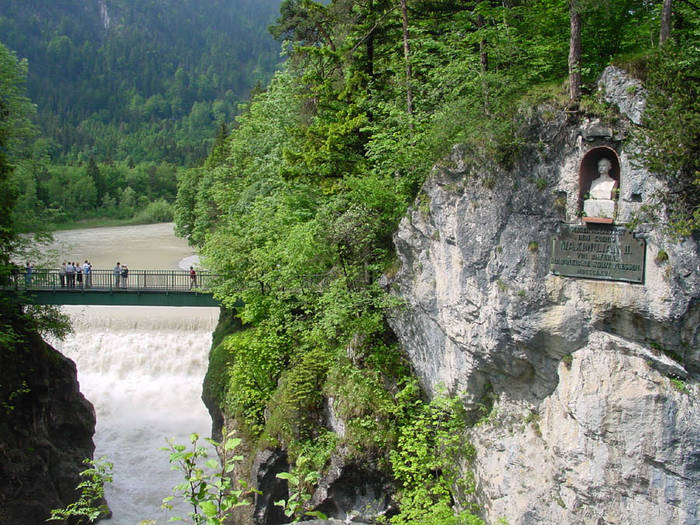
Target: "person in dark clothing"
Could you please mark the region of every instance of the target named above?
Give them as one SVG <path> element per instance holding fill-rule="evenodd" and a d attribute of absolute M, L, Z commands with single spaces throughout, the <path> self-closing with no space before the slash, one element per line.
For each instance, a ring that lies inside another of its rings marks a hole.
<path fill-rule="evenodd" d="M 25 286 L 30 288 L 32 281 L 33 266 L 28 262 L 26 263 L 25 274 Z"/>
<path fill-rule="evenodd" d="M 196 288 L 196 272 L 192 266 L 190 266 L 190 272 L 189 270 L 190 280 L 190 289 Z"/>

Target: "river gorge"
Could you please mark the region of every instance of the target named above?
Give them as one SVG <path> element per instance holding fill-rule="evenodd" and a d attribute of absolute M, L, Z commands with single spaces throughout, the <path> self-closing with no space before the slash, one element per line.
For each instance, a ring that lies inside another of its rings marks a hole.
<path fill-rule="evenodd" d="M 81 391 L 94 406 L 97 417 L 95 459 L 104 456 L 114 464 L 114 482 L 106 487 L 106 496 L 114 517 L 102 523 L 133 524 L 145 519 L 164 523 L 168 517 L 160 507 L 162 498 L 169 495 L 173 486 L 182 481 L 180 473 L 170 470 L 167 453 L 160 450 L 171 437 L 178 443 L 187 443 L 191 432 L 209 437 L 211 422 L 200 397 L 212 332 L 218 319 L 218 308 L 207 308 L 67 306 L 63 310 L 71 319 L 75 332 L 63 341 L 54 342 L 57 349 L 76 362 Z M 172 224 L 149 225 L 63 231 L 55 234 L 54 251 L 60 254 L 56 264 L 65 259 L 90 260 L 94 269 L 109 269 L 118 261 L 134 269 L 181 269 L 189 267 L 195 256 L 184 240 L 174 237 Z M 180 516 L 188 509 L 180 509 Z"/>

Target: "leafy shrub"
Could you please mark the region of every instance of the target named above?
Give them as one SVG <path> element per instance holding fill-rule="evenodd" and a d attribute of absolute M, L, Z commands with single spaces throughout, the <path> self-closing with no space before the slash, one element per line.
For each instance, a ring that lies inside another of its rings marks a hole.
<path fill-rule="evenodd" d="M 636 159 L 653 172 L 661 175 L 669 186 L 669 191 L 655 193 L 653 202 L 647 209 L 649 216 L 644 218 L 663 222 L 674 237 L 685 237 L 691 235 L 700 228 L 700 145 L 698 138 L 700 131 L 700 81 L 697 72 L 700 67 L 700 48 L 696 45 L 678 45 L 672 42 L 668 42 L 650 57 L 645 85 L 648 91 L 647 104 L 644 116 L 644 131 L 635 136 L 640 153 Z M 661 220 L 660 213 L 661 207 L 668 207 L 669 222 Z"/>
<path fill-rule="evenodd" d="M 163 199 L 159 199 L 148 204 L 146 208 L 138 212 L 134 217 L 133 221 L 137 223 L 149 223 L 172 222 L 174 215 L 172 206 Z"/>
<path fill-rule="evenodd" d="M 188 514 L 195 525 L 222 525 L 227 522 L 235 508 L 249 504 L 245 490 L 249 487 L 245 481 L 237 482 L 243 488 L 234 490 L 231 475 L 236 464 L 243 460 L 243 456 L 234 455 L 234 450 L 241 443 L 241 439 L 234 437 L 225 427 L 222 431 L 223 439 L 221 443 L 209 438 L 205 439 L 208 444 L 219 452 L 219 460 L 207 459 L 210 453 L 206 446 L 199 445 L 199 435 L 190 434 L 190 447 L 168 440 L 168 447 L 161 450 L 169 452 L 169 460 L 175 470 L 180 471 L 184 478 L 183 482 L 174 487 L 172 495 L 163 499 L 162 507 L 171 511 L 173 507 L 170 502 L 177 498 L 181 498 L 189 504 L 192 509 Z M 181 517 L 173 517 L 168 521 L 188 521 Z"/>
<path fill-rule="evenodd" d="M 225 400 L 224 407 L 228 413 L 238 418 L 248 433 L 253 436 L 259 435 L 265 425 L 264 412 L 268 402 L 277 387 L 277 382 L 285 356 L 285 345 L 283 339 L 268 330 L 263 325 L 257 328 L 251 328 L 231 335 L 220 344 L 224 346 L 220 351 L 228 354 L 230 364 L 227 371 L 228 381 L 225 391 Z"/>
<path fill-rule="evenodd" d="M 391 452 L 391 462 L 395 479 L 400 483 L 401 491 L 399 495 L 400 513 L 391 520 L 392 525 L 402 525 L 420 523 L 427 525 L 448 524 L 484 524 L 467 510 L 456 516 L 452 510 L 453 503 L 453 487 L 459 484 L 462 493 L 473 493 L 473 482 L 469 477 L 460 479 L 457 465 L 460 457 L 470 459 L 475 451 L 463 435 L 467 424 L 460 399 L 439 395 L 428 404 L 417 399 L 407 404 L 401 420 L 397 445 Z"/>
<path fill-rule="evenodd" d="M 113 464 L 104 457 L 97 460 L 85 459 L 84 463 L 91 467 L 79 473 L 83 479 L 76 488 L 81 492 L 79 499 L 75 502 L 62 509 L 53 509 L 47 521 L 55 521 L 72 520 L 71 523 L 82 524 L 94 523 L 98 518 L 109 516 L 109 509 L 104 503 L 104 484 L 112 482 L 112 472 Z"/>
<path fill-rule="evenodd" d="M 328 368 L 329 357 L 327 351 L 317 348 L 303 354 L 298 362 L 281 376 L 278 388 L 269 404 L 270 413 L 266 430 L 269 435 L 283 443 L 288 444 L 294 441 L 304 441 L 316 436 L 322 413 L 322 388 Z"/>

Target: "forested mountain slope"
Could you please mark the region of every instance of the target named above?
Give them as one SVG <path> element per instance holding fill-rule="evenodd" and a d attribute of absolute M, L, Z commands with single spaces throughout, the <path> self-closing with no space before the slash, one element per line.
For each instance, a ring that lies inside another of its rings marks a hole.
<path fill-rule="evenodd" d="M 91 154 L 98 161 L 120 160 L 169 162 L 178 165 L 196 163 L 208 153 L 218 124 L 232 120 L 238 106 L 258 83 L 265 84 L 279 60 L 279 48 L 266 29 L 278 12 L 280 0 L 67 0 L 58 2 L 0 0 L 0 41 L 29 62 L 27 95 L 38 105 L 38 120 L 50 145 L 50 154 L 58 160 L 86 160 Z"/>

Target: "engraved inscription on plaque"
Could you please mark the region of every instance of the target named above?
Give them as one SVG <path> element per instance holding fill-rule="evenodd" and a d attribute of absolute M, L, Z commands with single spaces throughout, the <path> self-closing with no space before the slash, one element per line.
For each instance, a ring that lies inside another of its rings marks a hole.
<path fill-rule="evenodd" d="M 562 225 L 561 233 L 553 241 L 553 248 L 550 269 L 553 274 L 564 276 L 627 282 L 643 284 L 644 280 L 646 242 L 642 239 L 636 238 L 624 228 L 593 228 L 582 226 L 570 226 Z"/>

